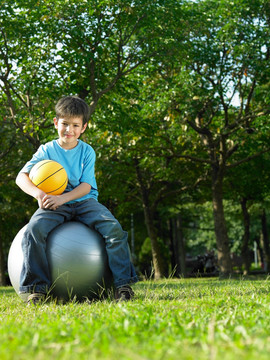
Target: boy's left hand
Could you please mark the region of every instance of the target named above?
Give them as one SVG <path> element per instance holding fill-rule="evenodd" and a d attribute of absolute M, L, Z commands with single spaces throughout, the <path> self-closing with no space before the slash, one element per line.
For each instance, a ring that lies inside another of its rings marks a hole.
<path fill-rule="evenodd" d="M 43 208 L 52 210 L 56 210 L 59 206 L 63 205 L 64 202 L 63 201 L 59 195 L 50 195 L 46 194 L 43 198 L 42 200 L 43 206 Z"/>

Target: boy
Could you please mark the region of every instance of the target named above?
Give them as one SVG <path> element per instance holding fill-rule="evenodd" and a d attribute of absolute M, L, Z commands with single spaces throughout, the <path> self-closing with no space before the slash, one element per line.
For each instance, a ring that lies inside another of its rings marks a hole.
<path fill-rule="evenodd" d="M 107 208 L 98 202 L 98 194 L 95 176 L 95 153 L 92 147 L 79 139 L 80 135 L 85 131 L 90 115 L 89 107 L 83 100 L 75 96 L 68 96 L 60 99 L 55 107 L 56 115 L 54 119 L 54 125 L 58 132 L 58 139 L 41 145 L 30 161 L 26 163 L 17 176 L 16 183 L 23 191 L 37 199 L 39 207 L 30 220 L 22 241 L 22 247 L 24 258 L 20 281 L 20 292 L 29 293 L 28 304 L 35 304 L 44 299 L 51 286 L 50 275 L 46 255 L 46 240 L 49 232 L 65 221 L 76 220 L 96 229 L 103 237 L 105 242 L 109 265 L 113 275 L 115 289 L 115 300 L 131 300 L 134 294 L 129 284 L 138 281 L 135 271 L 130 259 L 130 254 L 127 239 L 127 234 Z M 67 172 L 69 181 L 65 192 L 60 195 L 50 195 L 37 188 L 29 179 L 29 172 L 34 164 L 45 159 L 55 160 L 63 166 Z"/>

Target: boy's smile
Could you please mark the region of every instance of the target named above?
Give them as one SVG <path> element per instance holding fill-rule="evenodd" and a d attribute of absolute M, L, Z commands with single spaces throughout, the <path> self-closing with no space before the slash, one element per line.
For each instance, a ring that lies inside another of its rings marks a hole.
<path fill-rule="evenodd" d="M 58 141 L 60 146 L 64 148 L 65 149 L 71 149 L 77 146 L 77 141 L 80 136 L 85 130 L 87 126 L 87 124 L 82 125 L 84 124 L 83 123 L 82 117 L 73 117 L 69 118 L 58 118 L 60 119 L 54 118 L 54 121 L 55 127 L 58 131 L 59 139 Z"/>

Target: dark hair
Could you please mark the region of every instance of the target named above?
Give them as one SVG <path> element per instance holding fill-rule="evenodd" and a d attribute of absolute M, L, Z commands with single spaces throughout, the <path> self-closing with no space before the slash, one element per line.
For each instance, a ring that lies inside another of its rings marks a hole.
<path fill-rule="evenodd" d="M 90 113 L 90 109 L 87 103 L 82 99 L 77 96 L 65 96 L 58 101 L 55 107 L 56 117 L 57 119 L 62 118 L 69 117 L 82 116 L 83 120 L 83 125 L 84 125 L 89 121 Z"/>

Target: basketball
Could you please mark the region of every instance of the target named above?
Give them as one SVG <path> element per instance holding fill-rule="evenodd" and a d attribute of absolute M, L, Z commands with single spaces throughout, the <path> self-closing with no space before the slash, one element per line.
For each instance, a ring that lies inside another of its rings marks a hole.
<path fill-rule="evenodd" d="M 66 188 L 68 181 L 68 177 L 66 172 L 63 166 L 57 162 L 52 160 L 42 160 L 34 165 L 30 171 L 29 177 L 33 184 L 37 186 L 38 188 L 42 190 L 47 194 L 55 195 L 59 195 L 63 193 Z"/>

